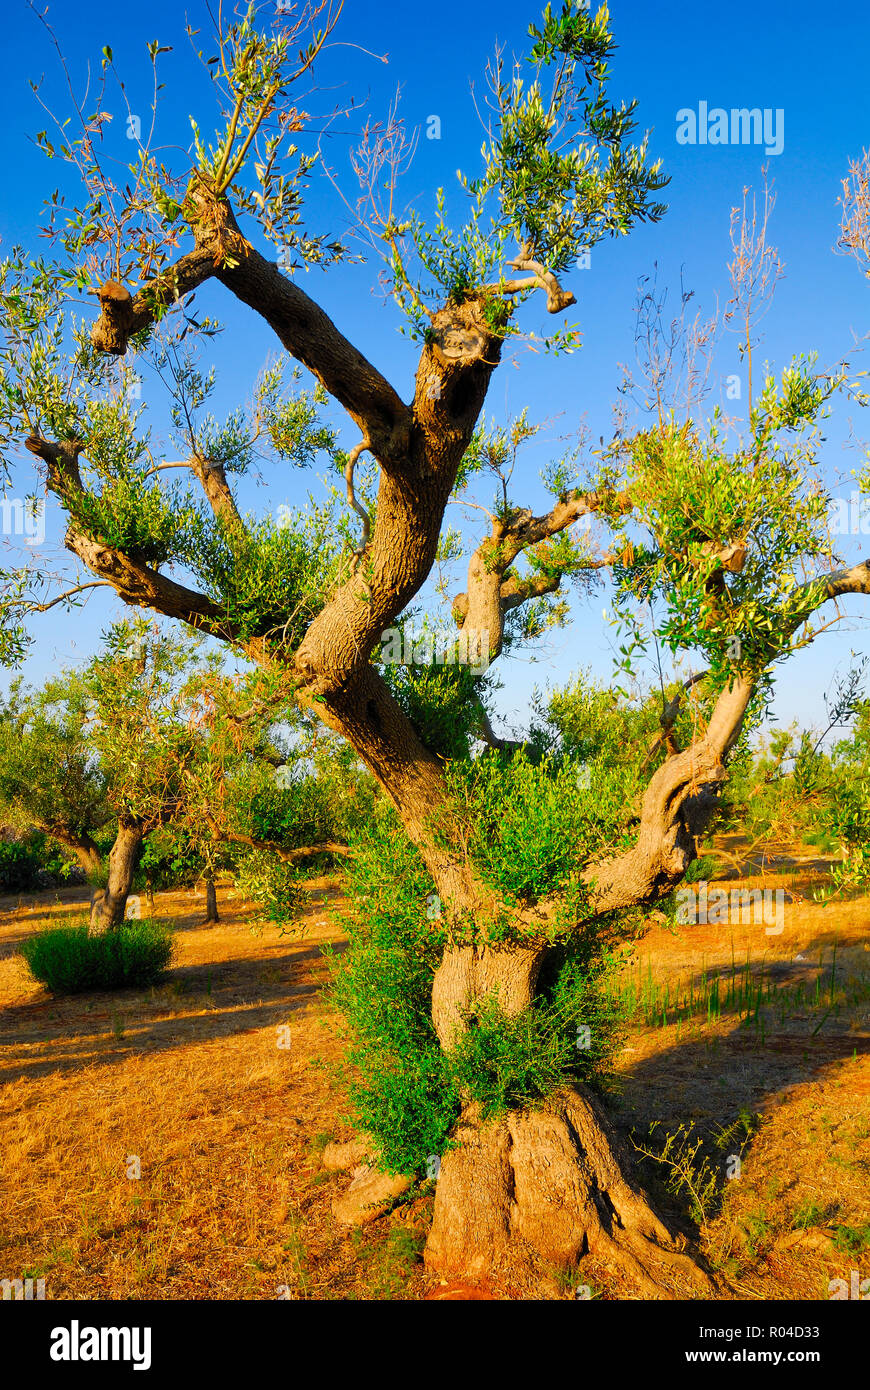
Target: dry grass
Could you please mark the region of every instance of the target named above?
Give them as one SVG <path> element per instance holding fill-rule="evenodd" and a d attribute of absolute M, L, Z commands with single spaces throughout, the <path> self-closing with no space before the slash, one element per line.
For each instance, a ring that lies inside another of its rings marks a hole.
<path fill-rule="evenodd" d="M 278 1298 L 384 1298 L 461 1297 L 465 1292 L 427 1280 L 419 1259 L 432 1201 L 422 1196 L 359 1233 L 335 1225 L 331 1201 L 345 1177 L 324 1174 L 318 1156 L 325 1139 L 351 1137 L 334 1071 L 343 1058 L 334 1022 L 318 996 L 327 974 L 320 946 L 340 940 L 340 886 L 330 879 L 313 883 L 301 938 L 251 933 L 252 908 L 224 900 L 220 926 L 201 928 L 202 906 L 189 894 L 158 894 L 156 914 L 176 927 L 178 956 L 166 984 L 154 990 L 56 1000 L 31 980 L 15 951 L 19 941 L 48 920 L 81 912 L 80 890 L 0 901 L 0 1125 L 0 1277 L 44 1277 L 47 1298 Z M 826 968 L 836 943 L 838 979 L 855 982 L 856 1003 L 845 1003 L 814 1032 L 819 1014 L 792 1008 L 761 1037 L 728 1015 L 633 1029 L 620 1064 L 623 1092 L 614 1117 L 625 1135 L 658 1120 L 665 1131 L 691 1121 L 705 1137 L 733 1123 L 741 1109 L 761 1116 L 760 1127 L 745 1147 L 739 1180 L 721 1181 L 721 1208 L 702 1231 L 702 1249 L 721 1274 L 723 1298 L 827 1298 L 827 1280 L 856 1268 L 870 1277 L 870 1249 L 837 1249 L 870 1222 L 870 1013 L 858 987 L 870 974 L 870 901 L 824 906 L 797 899 L 786 908 L 786 932 L 770 938 L 762 926 L 654 928 L 636 949 L 643 969 L 674 986 L 700 970 L 728 972 L 732 957 L 776 967 L 783 989 Z M 600 1298 L 632 1297 L 630 1288 L 586 1260 L 573 1281 L 550 1279 L 508 1291 L 519 1297 L 573 1298 L 573 1285 L 586 1282 Z M 813 866 L 764 864 L 764 887 L 788 886 L 795 895 L 812 882 Z"/>
<path fill-rule="evenodd" d="M 2 1277 L 45 1277 L 47 1298 L 166 1299 L 276 1298 L 284 1285 L 289 1297 L 413 1297 L 422 1277 L 407 1240 L 382 1230 L 361 1244 L 331 1218 L 331 1201 L 339 1178 L 327 1178 L 319 1168 L 319 1149 L 327 1136 L 349 1134 L 329 1066 L 342 1058 L 333 1028 L 317 997 L 326 975 L 320 945 L 338 935 L 327 912 L 336 897 L 336 885 L 321 880 L 313 889 L 302 938 L 277 939 L 274 929 L 251 935 L 252 909 L 222 903 L 220 926 L 204 929 L 191 894 L 157 894 L 157 913 L 177 928 L 177 961 L 164 987 L 56 1001 L 30 979 L 14 945 L 51 916 L 70 916 L 81 908 L 81 893 L 42 894 L 34 907 L 7 908 L 0 917 L 0 993 L 3 1047 L 0 1063 L 0 1123 L 3 1129 L 0 1259 Z M 425 1228 L 425 1202 L 398 1213 L 402 1226 Z M 137 1156 L 142 1177 L 127 1177 Z"/>
<path fill-rule="evenodd" d="M 716 880 L 725 887 L 786 889 L 795 901 L 786 904 L 783 934 L 769 937 L 762 924 L 655 926 L 639 944 L 627 973 L 669 984 L 672 996 L 684 992 L 691 978 L 697 994 L 702 974 L 719 977 L 722 996 L 734 961 L 774 980 L 777 992 L 763 1014 L 763 1029 L 726 1013 L 710 1021 L 703 1015 L 662 1026 L 633 1028 L 619 1065 L 623 1088 L 616 1117 L 622 1131 L 643 1130 L 656 1120 L 664 1132 L 690 1123 L 698 1134 L 710 1137 L 735 1124 L 741 1112 L 759 1117 L 757 1131 L 744 1149 L 738 1178 L 726 1178 L 727 1157 L 740 1145 L 708 1146 L 711 1168 L 717 1169 L 721 1209 L 702 1231 L 701 1249 L 727 1283 L 731 1298 L 827 1299 L 829 1280 L 857 1268 L 870 1276 L 870 899 L 819 906 L 808 898 L 821 864 L 785 862 L 804 858 L 796 852 L 750 876 Z M 851 1231 L 867 1228 L 867 1247 L 851 1254 L 845 1248 Z M 817 1007 L 808 1004 L 818 977 L 822 999 Z M 835 967 L 835 1010 L 829 1007 L 832 963 Z"/>

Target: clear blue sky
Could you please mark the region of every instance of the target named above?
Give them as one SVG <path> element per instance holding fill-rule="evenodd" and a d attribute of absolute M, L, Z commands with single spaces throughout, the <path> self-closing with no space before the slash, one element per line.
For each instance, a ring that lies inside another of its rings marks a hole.
<path fill-rule="evenodd" d="M 672 180 L 663 196 L 670 209 L 662 222 L 594 250 L 590 269 L 576 272 L 570 283 L 580 302 L 568 315 L 583 331 L 583 348 L 571 357 L 548 358 L 523 351 L 494 377 L 487 413 L 499 418 L 528 406 L 532 417 L 549 422 L 545 439 L 529 450 L 527 499 L 535 506 L 546 502 L 536 473 L 558 438 L 587 423 L 593 440 L 608 433 L 622 362 L 632 361 L 636 283 L 658 263 L 658 283 L 677 291 L 680 273 L 704 310 L 728 299 L 729 214 L 747 184 L 758 188 L 764 153 L 758 145 L 679 145 L 676 116 L 680 108 L 757 107 L 783 111 L 784 151 L 768 160 L 778 199 L 771 232 L 786 267 L 758 354 L 780 370 L 796 352 L 818 350 L 823 364 L 835 363 L 870 326 L 870 286 L 852 260 L 833 255 L 839 224 L 837 199 L 848 164 L 869 142 L 867 65 L 870 19 L 866 7 L 781 0 L 751 9 L 615 0 L 611 10 L 618 49 L 613 62 L 612 95 L 639 99 L 639 120 Z M 349 0 L 321 75 L 320 110 L 351 98 L 366 99 L 365 113 L 381 118 L 400 84 L 404 118 L 411 127 L 439 115 L 442 138 L 422 141 L 402 191 L 425 215 L 439 183 L 453 191 L 457 167 L 476 174 L 482 137 L 468 90 L 471 78 L 481 87 L 483 70 L 496 40 L 522 52 L 528 23 L 539 19 L 539 6 L 510 0 L 495 8 L 445 1 L 437 7 Z M 167 88 L 161 116 L 167 139 L 189 140 L 188 112 L 196 110 L 211 130 L 211 98 L 184 33 L 185 9 L 162 0 L 126 7 L 95 0 L 87 6 L 49 5 L 48 12 L 75 78 L 82 79 L 88 58 L 96 69 L 103 44 L 111 45 L 134 109 L 148 110 L 147 40 L 173 46 L 160 71 Z M 3 250 L 18 241 L 36 249 L 42 200 L 64 171 L 45 160 L 28 137 L 47 125 L 27 83 L 42 76 L 63 105 L 62 79 L 44 30 L 30 7 L 11 0 L 4 16 L 4 80 L 0 94 L 0 137 L 6 174 L 0 223 Z M 374 265 L 303 274 L 303 285 L 408 400 L 417 354 L 399 333 L 400 315 L 376 290 Z M 521 721 L 533 683 L 562 682 L 581 664 L 606 677 L 610 661 L 603 592 L 577 608 L 575 621 L 531 659 L 503 663 L 500 710 Z M 245 398 L 260 365 L 277 346 L 267 329 L 215 284 L 199 292 L 198 307 L 219 317 L 227 329 L 213 350 L 220 381 L 219 408 Z M 851 600 L 852 630 L 825 637 L 783 669 L 777 699 L 779 718 L 817 722 L 834 670 L 847 664 L 850 649 L 867 650 L 867 628 L 859 601 Z M 99 590 L 83 611 L 37 618 L 39 640 L 23 670 L 36 683 L 59 664 L 81 659 L 95 648 L 100 630 L 121 608 Z M 851 425 L 860 441 L 870 435 L 870 415 L 841 406 L 828 434 L 825 458 L 829 478 L 846 494 L 861 452 L 844 448 Z M 299 500 L 318 480 L 295 472 L 272 480 L 267 491 L 246 489 L 241 505 L 252 508 Z M 347 218 L 328 183 L 315 179 L 308 207 L 312 229 L 342 231 Z M 336 135 L 326 146 L 328 157 L 351 193 L 347 135 Z M 716 379 L 740 370 L 736 334 L 729 334 L 716 363 Z M 129 158 L 121 103 L 105 139 L 120 159 Z M 526 327 L 552 328 L 540 305 L 526 309 Z M 49 506 L 48 545 L 60 540 L 60 514 Z M 352 425 L 335 412 L 345 446 L 355 443 Z M 196 0 L 185 13 L 196 26 L 206 22 Z M 862 558 L 860 536 L 844 545 L 850 559 Z M 363 117 L 349 118 L 337 128 L 358 131 Z"/>

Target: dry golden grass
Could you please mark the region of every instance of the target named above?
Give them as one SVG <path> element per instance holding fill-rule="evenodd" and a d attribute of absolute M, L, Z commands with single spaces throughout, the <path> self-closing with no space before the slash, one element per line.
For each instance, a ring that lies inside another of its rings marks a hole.
<path fill-rule="evenodd" d="M 0 1277 L 44 1277 L 47 1298 L 275 1299 L 283 1287 L 291 1298 L 453 1298 L 465 1294 L 426 1278 L 418 1257 L 431 1211 L 431 1198 L 420 1197 L 356 1234 L 336 1225 L 330 1203 L 346 1177 L 323 1173 L 318 1156 L 325 1139 L 351 1137 L 334 1071 L 343 1058 L 335 1022 L 319 998 L 327 973 L 321 945 L 341 941 L 339 883 L 313 882 L 301 938 L 252 933 L 253 909 L 222 897 L 220 926 L 201 928 L 202 904 L 187 893 L 157 895 L 157 913 L 177 930 L 177 957 L 166 984 L 153 990 L 57 999 L 32 981 L 15 950 L 23 938 L 53 918 L 81 913 L 81 890 L 0 901 L 0 1126 Z M 723 1298 L 826 1298 L 828 1280 L 857 1268 L 870 1277 L 870 1249 L 845 1253 L 834 1246 L 838 1229 L 870 1223 L 870 1013 L 859 983 L 870 976 L 870 900 L 821 907 L 800 898 L 787 906 L 785 933 L 767 937 L 762 926 L 654 928 L 635 948 L 643 971 L 674 988 L 702 969 L 727 974 L 732 958 L 777 966 L 783 989 L 828 967 L 836 943 L 838 979 L 857 996 L 815 1030 L 820 1013 L 796 1008 L 772 1022 L 763 1038 L 731 1016 L 633 1028 L 619 1065 L 623 1090 L 614 1118 L 625 1135 L 658 1120 L 664 1130 L 692 1121 L 702 1134 L 733 1122 L 741 1108 L 761 1116 L 760 1128 L 745 1148 L 740 1178 L 724 1184 L 721 1209 L 702 1231 L 702 1249 L 720 1272 Z M 526 1298 L 574 1297 L 573 1286 L 586 1281 L 604 1299 L 632 1297 L 629 1286 L 586 1260 L 574 1280 L 548 1279 L 503 1293 Z M 763 885 L 807 892 L 814 866 L 765 864 Z M 137 1156 L 142 1176 L 127 1177 Z"/>
<path fill-rule="evenodd" d="M 55 1000 L 31 980 L 14 946 L 48 919 L 80 913 L 82 893 L 41 894 L 35 907 L 8 908 L 0 917 L 0 1034 L 0 1124 L 3 1130 L 0 1259 L 2 1277 L 45 1277 L 47 1298 L 130 1299 L 276 1298 L 284 1285 L 290 1297 L 410 1297 L 421 1283 L 419 1267 L 402 1253 L 414 1243 L 383 1230 L 361 1241 L 335 1224 L 330 1211 L 337 1179 L 320 1171 L 318 1152 L 325 1137 L 349 1134 L 328 1066 L 341 1060 L 339 1043 L 317 996 L 326 974 L 320 946 L 339 935 L 326 912 L 337 896 L 333 883 L 314 884 L 303 938 L 278 938 L 274 929 L 252 936 L 253 911 L 224 901 L 220 926 L 205 929 L 191 894 L 157 894 L 157 914 L 177 928 L 177 958 L 167 984 L 157 989 Z M 424 1202 L 396 1214 L 410 1231 L 425 1223 Z M 141 1178 L 128 1178 L 134 1156 L 139 1158 Z"/>
<path fill-rule="evenodd" d="M 721 1180 L 721 1210 L 702 1231 L 701 1249 L 727 1283 L 731 1298 L 827 1299 L 829 1280 L 856 1268 L 870 1275 L 870 899 L 816 905 L 810 897 L 821 864 L 782 856 L 752 875 L 716 879 L 724 888 L 784 888 L 794 900 L 786 903 L 783 934 L 767 935 L 763 924 L 656 926 L 637 945 L 626 975 L 669 984 L 671 997 L 684 993 L 691 977 L 697 994 L 705 971 L 708 981 L 718 975 L 723 999 L 732 963 L 771 975 L 782 998 L 763 1011 L 764 1029 L 725 1011 L 709 1022 L 704 1014 L 663 1026 L 634 1027 L 619 1065 L 623 1090 L 615 1117 L 624 1134 L 657 1121 L 663 1132 L 691 1122 L 698 1134 L 712 1134 L 735 1123 L 741 1110 L 760 1117 L 759 1128 L 745 1149 L 738 1178 Z M 866 1248 L 854 1253 L 836 1248 L 846 1240 L 842 1227 L 867 1230 Z M 713 1158 L 723 1170 L 737 1142 Z M 820 982 L 821 1004 L 811 1005 L 816 979 Z M 832 965 L 836 1008 L 829 1008 Z"/>

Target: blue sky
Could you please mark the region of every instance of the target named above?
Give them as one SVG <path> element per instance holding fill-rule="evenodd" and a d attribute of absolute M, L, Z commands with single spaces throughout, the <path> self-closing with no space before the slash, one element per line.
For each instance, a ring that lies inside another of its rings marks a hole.
<path fill-rule="evenodd" d="M 658 266 L 658 283 L 676 296 L 681 272 L 699 307 L 710 312 L 728 298 L 729 217 L 745 186 L 759 187 L 764 151 L 757 145 L 680 145 L 675 138 L 681 108 L 756 107 L 783 112 L 784 150 L 767 161 L 777 198 L 771 233 L 786 268 L 757 353 L 779 371 L 796 352 L 818 350 L 823 365 L 835 363 L 869 327 L 870 286 L 851 259 L 833 254 L 839 225 L 838 194 L 849 161 L 870 143 L 866 73 L 870 18 L 861 6 L 818 7 L 801 0 L 756 7 L 662 5 L 618 0 L 610 7 L 618 49 L 612 64 L 612 96 L 639 99 L 638 120 L 671 178 L 664 221 L 594 249 L 590 268 L 570 277 L 579 304 L 567 316 L 584 334 L 580 352 L 556 359 L 522 350 L 494 378 L 486 413 L 497 419 L 528 406 L 531 417 L 548 425 L 524 457 L 527 483 L 516 493 L 536 507 L 547 503 L 536 473 L 564 436 L 586 424 L 593 442 L 609 432 L 622 362 L 632 361 L 637 280 Z M 481 91 L 483 70 L 497 40 L 522 52 L 528 24 L 539 19 L 539 7 L 510 0 L 496 8 L 456 3 L 420 7 L 347 0 L 335 42 L 326 55 L 315 112 L 355 98 L 366 105 L 336 125 L 341 132 L 359 130 L 365 115 L 383 117 L 399 85 L 402 115 L 411 128 L 439 116 L 440 140 L 422 138 L 401 191 L 425 215 L 439 183 L 454 195 L 457 168 L 476 174 L 482 135 L 468 91 L 471 79 Z M 86 7 L 49 4 L 48 13 L 76 80 L 110 43 L 134 108 L 148 113 L 148 40 L 173 46 L 160 71 L 167 88 L 160 115 L 166 140 L 188 142 L 190 110 L 211 130 L 211 98 L 184 33 L 185 15 L 204 28 L 205 11 L 162 2 L 123 7 L 97 0 Z M 13 0 L 4 18 L 5 79 L 0 94 L 0 138 L 7 175 L 0 217 L 2 250 L 19 241 L 36 249 L 42 201 L 64 171 L 47 163 L 29 138 L 47 123 L 27 84 L 45 74 L 44 90 L 63 96 L 55 55 L 32 9 Z M 376 268 L 372 264 L 301 273 L 303 286 L 408 400 L 418 354 L 399 332 L 401 316 L 376 288 Z M 533 684 L 563 682 L 581 665 L 606 678 L 610 668 L 612 634 L 602 620 L 606 590 L 577 605 L 574 622 L 537 652 L 500 664 L 499 709 L 508 726 L 522 721 Z M 775 708 L 781 720 L 819 721 L 823 715 L 822 694 L 854 650 L 867 650 L 867 629 L 860 602 L 852 599 L 850 630 L 826 635 L 782 669 Z M 219 375 L 218 412 L 247 397 L 256 371 L 277 347 L 268 330 L 215 284 L 199 292 L 198 307 L 219 317 L 227 330 L 212 351 Z M 37 683 L 54 667 L 87 657 L 119 606 L 99 590 L 86 608 L 69 615 L 56 610 L 35 621 L 38 640 L 23 669 Z M 826 433 L 825 466 L 834 490 L 849 494 L 849 471 L 860 466 L 862 451 L 845 447 L 851 427 L 860 443 L 870 434 L 870 416 L 843 402 Z M 252 509 L 299 501 L 318 479 L 295 472 L 270 478 L 266 491 L 245 487 L 241 504 Z M 312 230 L 341 232 L 348 218 L 329 184 L 315 178 L 307 210 Z M 326 155 L 351 198 L 354 186 L 346 155 L 353 136 L 337 135 L 326 142 Z M 741 371 L 735 334 L 726 334 L 716 361 L 711 407 L 724 377 Z M 121 103 L 105 138 L 119 159 L 127 159 Z M 525 328 L 552 330 L 540 303 L 524 310 Z M 60 540 L 60 514 L 49 506 L 48 546 Z M 355 442 L 352 425 L 335 410 L 345 447 Z M 846 541 L 845 554 L 861 559 L 861 537 Z M 159 426 L 161 402 L 147 401 Z"/>

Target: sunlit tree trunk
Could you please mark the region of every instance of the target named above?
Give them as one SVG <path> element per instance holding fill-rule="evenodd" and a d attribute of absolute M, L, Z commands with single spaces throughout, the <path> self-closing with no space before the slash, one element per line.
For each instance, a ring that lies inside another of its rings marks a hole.
<path fill-rule="evenodd" d="M 109 856 L 107 889 L 96 891 L 91 905 L 90 920 L 90 930 L 100 933 L 118 929 L 123 921 L 142 847 L 144 829 L 139 821 L 123 821 L 119 823 L 117 836 Z"/>
<path fill-rule="evenodd" d="M 74 855 L 77 861 L 86 874 L 98 872 L 102 864 L 100 853 L 94 841 L 87 832 L 75 832 L 66 827 L 53 824 L 47 824 L 42 827 L 55 840 Z"/>

